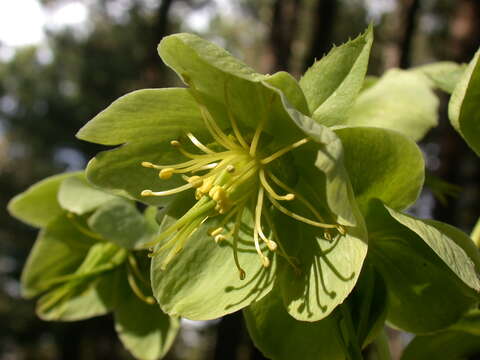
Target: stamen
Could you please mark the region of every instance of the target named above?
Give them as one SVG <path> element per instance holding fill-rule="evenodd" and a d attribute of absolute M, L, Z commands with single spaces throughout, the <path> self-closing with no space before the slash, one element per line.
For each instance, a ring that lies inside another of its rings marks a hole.
<path fill-rule="evenodd" d="M 130 268 L 128 268 L 127 275 L 127 280 L 131 289 L 138 298 L 148 304 L 152 305 L 156 303 L 155 299 L 151 296 L 147 296 L 143 294 L 143 293 L 140 289 L 135 279 L 130 270 Z"/>
<path fill-rule="evenodd" d="M 175 171 L 175 169 L 173 168 L 163 168 L 159 173 L 159 177 L 164 180 L 169 179 L 172 177 Z"/>
<path fill-rule="evenodd" d="M 141 196 L 166 196 L 185 191 L 186 190 L 190 189 L 194 186 L 190 183 L 186 184 L 176 188 L 164 191 L 156 192 L 151 191 L 153 190 L 148 189 L 144 190 L 141 192 Z"/>
<path fill-rule="evenodd" d="M 250 145 L 250 149 L 249 152 L 252 157 L 255 156 L 257 147 L 259 142 L 261 133 L 267 121 L 268 112 L 273 102 L 275 95 L 273 93 L 267 109 L 262 109 L 263 114 L 262 115 L 254 134 L 253 138 Z"/>
<path fill-rule="evenodd" d="M 212 154 L 215 153 L 215 152 L 207 147 L 198 140 L 192 133 L 188 132 L 186 135 L 194 145 L 202 151 L 208 154 Z"/>
<path fill-rule="evenodd" d="M 268 182 L 266 178 L 264 169 L 260 169 L 259 175 L 260 179 L 262 185 L 269 194 L 269 195 L 278 200 L 283 200 L 290 201 L 294 199 L 295 197 L 294 193 L 289 193 L 285 195 L 278 195 L 273 189 Z"/>
<path fill-rule="evenodd" d="M 255 248 L 262 261 L 262 265 L 265 267 L 268 267 L 270 263 L 269 259 L 264 255 L 260 247 L 259 242 L 259 235 L 258 226 L 259 218 L 261 218 L 261 209 L 263 205 L 263 189 L 261 186 L 257 197 L 257 203 L 255 207 L 255 213 L 254 236 L 254 240 Z"/>
<path fill-rule="evenodd" d="M 266 173 L 278 186 L 291 193 L 309 209 L 320 222 L 324 221 L 323 217 L 320 214 L 310 202 L 304 197 L 302 195 L 291 188 L 278 179 L 273 173 L 267 171 Z"/>
<path fill-rule="evenodd" d="M 318 222 L 304 217 L 291 211 L 284 207 L 273 198 L 274 197 L 269 196 L 269 198 L 273 205 L 279 210 L 288 216 L 289 216 L 297 220 L 313 226 L 324 228 L 337 228 L 337 224 L 327 224 Z"/>
<path fill-rule="evenodd" d="M 309 139 L 308 138 L 304 138 L 284 148 L 265 158 L 260 161 L 263 165 L 265 165 L 284 155 L 286 153 L 298 147 L 303 145 L 309 141 Z"/>
<path fill-rule="evenodd" d="M 235 166 L 231 164 L 229 164 L 228 166 L 227 164 L 226 171 L 230 173 L 236 172 L 235 171 Z"/>
<path fill-rule="evenodd" d="M 244 149 L 248 150 L 249 146 L 243 137 L 238 127 L 238 125 L 234 116 L 231 110 L 229 95 L 227 87 L 227 82 L 225 82 L 224 85 L 224 93 L 225 101 L 227 109 L 228 116 L 234 132 L 235 136 L 237 140 Z"/>
<path fill-rule="evenodd" d="M 259 235 L 262 239 L 267 245 L 267 246 L 271 251 L 275 251 L 277 247 L 277 244 L 273 241 L 267 238 L 264 233 L 262 229 L 261 222 L 262 217 L 263 203 L 264 191 L 262 187 L 260 187 L 258 192 L 257 199 L 257 203 L 255 211 L 255 223 L 254 225 Z"/>
<path fill-rule="evenodd" d="M 234 261 L 237 268 L 239 272 L 239 279 L 244 280 L 246 276 L 245 272 L 240 265 L 237 252 L 238 248 L 238 234 L 239 232 L 245 206 L 243 203 L 237 214 L 233 232 L 233 251 Z"/>

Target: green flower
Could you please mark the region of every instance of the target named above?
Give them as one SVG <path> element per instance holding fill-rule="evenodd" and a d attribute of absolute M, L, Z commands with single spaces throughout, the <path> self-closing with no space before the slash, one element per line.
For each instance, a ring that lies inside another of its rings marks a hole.
<path fill-rule="evenodd" d="M 39 297 L 36 308 L 38 316 L 47 321 L 75 321 L 114 312 L 115 328 L 123 344 L 138 358 L 155 360 L 164 355 L 172 344 L 178 329 L 178 320 L 163 313 L 150 293 L 148 267 L 144 255 L 134 250 L 150 239 L 158 228 L 154 221 L 156 209 L 148 209 L 144 215 L 140 214 L 131 201 L 99 191 L 87 184 L 82 173 L 71 173 L 47 178 L 16 197 L 9 204 L 10 213 L 18 218 L 41 229 L 23 270 L 21 280 L 23 295 L 28 298 Z"/>

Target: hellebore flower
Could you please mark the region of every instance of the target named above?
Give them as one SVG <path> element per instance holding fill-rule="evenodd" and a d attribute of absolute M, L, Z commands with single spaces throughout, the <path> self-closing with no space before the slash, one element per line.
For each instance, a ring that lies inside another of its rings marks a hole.
<path fill-rule="evenodd" d="M 161 311 L 151 294 L 148 282 L 148 267 L 144 251 L 135 251 L 154 235 L 158 227 L 153 220 L 156 210 L 150 207 L 142 215 L 131 200 L 112 195 L 92 187 L 86 181 L 83 173 L 68 173 L 50 177 L 34 185 L 11 200 L 9 210 L 12 215 L 41 229 L 23 270 L 21 280 L 22 295 L 28 298 L 39 297 L 35 311 L 41 319 L 51 321 L 73 321 L 86 319 L 112 312 L 115 320 L 115 328 L 122 343 L 135 356 L 142 359 L 155 360 L 167 353 L 178 331 L 178 319 L 170 317 Z"/>
<path fill-rule="evenodd" d="M 178 34 L 162 39 L 158 51 L 166 64 L 175 70 L 188 87 L 140 90 L 122 97 L 81 129 L 77 136 L 82 139 L 107 145 L 124 145 L 98 155 L 88 164 L 87 177 L 97 186 L 121 191 L 145 203 L 164 207 L 161 231 L 152 244 L 152 287 L 162 309 L 168 313 L 195 319 L 215 318 L 242 308 L 266 295 L 276 283 L 284 283 L 286 301 L 294 316 L 312 321 L 325 317 L 345 298 L 354 286 L 366 253 L 366 232 L 343 163 L 342 143 L 335 133 L 310 118 L 309 106 L 297 82 L 285 72 L 268 75 L 258 74 L 217 46 L 189 34 Z M 294 294 L 289 290 L 291 282 L 296 283 Z"/>

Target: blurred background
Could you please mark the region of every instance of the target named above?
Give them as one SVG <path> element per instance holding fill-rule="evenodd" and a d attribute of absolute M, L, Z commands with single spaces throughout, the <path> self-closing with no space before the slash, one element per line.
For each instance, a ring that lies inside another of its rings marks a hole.
<path fill-rule="evenodd" d="M 132 359 L 115 338 L 112 320 L 108 317 L 73 323 L 46 323 L 35 318 L 34 303 L 20 298 L 18 281 L 23 264 L 36 236 L 35 230 L 14 220 L 6 213 L 5 206 L 10 198 L 46 176 L 65 171 L 81 169 L 100 148 L 75 139 L 74 135 L 79 128 L 116 98 L 135 89 L 179 85 L 175 75 L 163 65 L 156 53 L 156 45 L 164 35 L 181 31 L 194 32 L 226 48 L 258 71 L 268 73 L 283 69 L 297 76 L 330 49 L 333 43 L 340 44 L 364 31 L 369 23 L 375 24 L 375 41 L 368 73 L 377 75 L 392 67 L 406 68 L 440 60 L 469 61 L 480 44 L 480 1 L 476 0 L 0 0 L 0 200 L 0 360 L 52 359 Z M 441 94 L 440 124 L 421 143 L 430 173 L 461 188 L 446 187 L 451 194 L 440 201 L 427 188 L 414 209 L 418 214 L 447 222 L 470 232 L 480 212 L 479 160 L 450 126 L 446 117 L 447 97 Z M 242 324 L 241 313 L 217 321 L 202 323 L 185 321 L 177 341 L 167 358 L 191 360 L 264 359 L 253 347 Z M 405 340 L 405 336 L 394 338 L 393 347 L 398 350 Z"/>

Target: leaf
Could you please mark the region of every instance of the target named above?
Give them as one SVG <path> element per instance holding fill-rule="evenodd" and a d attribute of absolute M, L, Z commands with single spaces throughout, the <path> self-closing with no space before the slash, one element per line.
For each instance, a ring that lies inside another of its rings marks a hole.
<path fill-rule="evenodd" d="M 64 214 L 50 222 L 40 233 L 29 255 L 23 270 L 21 279 L 22 291 L 22 295 L 28 298 L 36 296 L 50 289 L 53 285 L 52 281 L 61 276 L 74 272 L 77 267 L 81 264 L 89 249 L 96 241 L 80 232 L 73 222 Z"/>
<path fill-rule="evenodd" d="M 162 270 L 163 257 L 159 255 L 152 257 L 151 276 L 153 293 L 163 311 L 172 316 L 179 316 L 194 320 L 204 320 L 213 319 L 234 312 L 259 300 L 272 289 L 276 268 L 276 261 L 271 260 L 271 265 L 266 269 L 261 265 L 261 261 L 253 246 L 252 235 L 252 221 L 250 213 L 245 213 L 242 228 L 239 234 L 239 242 L 238 255 L 240 264 L 246 273 L 246 278 L 240 281 L 238 271 L 235 265 L 230 240 L 226 240 L 217 245 L 208 233 L 208 229 L 217 228 L 220 221 L 216 216 L 205 222 L 190 236 L 181 253 L 173 258 L 166 270 Z M 162 230 L 173 219 L 169 216 L 165 215 Z M 179 206 L 172 205 L 173 210 Z"/>
<path fill-rule="evenodd" d="M 293 319 L 285 310 L 279 294 L 275 291 L 243 310 L 249 333 L 256 347 L 260 349 L 265 356 L 274 360 L 289 360 L 294 359 L 311 360 L 342 360 L 346 359 L 343 348 L 341 335 L 339 327 L 339 319 L 336 313 L 320 321 L 314 322 L 304 322 Z"/>
<path fill-rule="evenodd" d="M 137 209 L 133 202 L 122 200 L 116 200 L 108 203 L 97 209 L 89 218 L 88 223 L 91 229 L 106 239 L 116 244 L 121 247 L 128 249 L 141 249 L 143 244 L 151 240 L 158 230 L 158 225 L 152 225 Z"/>
<path fill-rule="evenodd" d="M 321 124 L 329 126 L 342 124 L 345 122 L 350 109 L 362 87 L 367 69 L 369 56 L 373 38 L 373 31 L 370 26 L 365 33 L 353 40 L 333 49 L 324 57 L 315 63 L 304 75 L 300 81 L 300 86 L 303 90 L 313 119 Z"/>
<path fill-rule="evenodd" d="M 438 62 L 416 67 L 410 70 L 411 71 L 416 73 L 420 73 L 426 76 L 431 82 L 433 87 L 440 89 L 450 94 L 453 92 L 455 87 L 460 80 L 466 69 L 466 64 L 459 64 L 452 62 L 444 61 L 446 62 Z"/>
<path fill-rule="evenodd" d="M 94 209 L 107 202 L 118 198 L 118 197 L 95 188 L 91 185 L 82 177 L 76 177 L 72 178 L 69 178 L 63 181 L 59 189 L 58 198 L 59 203 L 62 208 L 78 215 L 82 215 L 89 212 L 93 211 Z"/>
<path fill-rule="evenodd" d="M 480 155 L 480 113 L 478 110 L 478 102 L 480 98 L 480 49 L 471 61 L 461 79 L 456 86 L 449 103 L 449 118 L 451 123 L 477 155 Z"/>
<path fill-rule="evenodd" d="M 164 89 L 147 89 L 135 91 L 119 98 L 80 129 L 76 136 L 80 139 L 105 145 L 117 145 L 138 140 L 147 141 L 163 138 L 171 140 L 175 139 L 186 131 L 203 130 L 204 124 L 199 109 L 193 98 L 186 89 L 178 88 L 166 88 Z"/>
<path fill-rule="evenodd" d="M 422 153 L 415 143 L 402 134 L 392 130 L 369 127 L 355 127 L 335 130 L 341 140 L 344 150 L 344 162 L 359 206 L 363 213 L 367 212 L 369 201 L 374 198 L 379 199 L 393 209 L 400 210 L 407 208 L 415 202 L 419 195 L 424 181 L 424 162 Z"/>
<path fill-rule="evenodd" d="M 384 75 L 373 85 L 360 94 L 352 108 L 345 125 L 356 126 L 368 126 L 386 128 L 399 131 L 416 141 L 422 138 L 428 130 L 437 125 L 438 99 L 430 88 L 429 82 L 420 74 L 396 69 L 389 71 Z"/>
<path fill-rule="evenodd" d="M 115 327 L 119 337 L 123 344 L 136 358 L 144 360 L 154 360 L 162 358 L 169 350 L 177 334 L 179 327 L 179 323 L 178 319 L 172 318 L 162 312 L 157 304 L 148 304 L 136 297 L 126 282 L 122 282 L 122 286 L 118 289 L 121 299 L 114 311 Z"/>
<path fill-rule="evenodd" d="M 480 270 L 480 254 L 474 244 L 468 236 L 459 230 L 447 224 L 431 220 L 422 220 L 403 214 L 388 208 L 387 209 L 392 217 L 418 235 L 435 253 L 464 283 L 477 292 L 480 292 L 480 281 L 478 277 Z"/>
<path fill-rule="evenodd" d="M 67 173 L 51 176 L 33 185 L 24 192 L 11 199 L 8 205 L 8 210 L 11 215 L 33 226 L 40 227 L 44 227 L 63 212 L 57 200 L 57 195 L 61 182 L 71 177 L 76 177 L 80 176 L 80 172 L 75 173 Z"/>
<path fill-rule="evenodd" d="M 276 73 L 272 75 L 267 75 L 263 83 L 272 86 L 281 91 L 281 92 L 292 106 L 302 113 L 306 115 L 310 114 L 309 110 L 308 105 L 303 92 L 299 85 L 293 76 L 286 72 L 282 71 Z"/>
<path fill-rule="evenodd" d="M 463 332 L 457 331 L 446 331 L 430 335 L 422 336 L 416 336 L 408 345 L 404 351 L 401 360 L 465 360 L 471 359 L 471 356 L 477 355 L 480 351 L 480 337 Z"/>
<path fill-rule="evenodd" d="M 388 321 L 400 328 L 413 333 L 425 333 L 444 329 L 457 321 L 477 300 L 477 295 L 463 283 L 460 279 L 415 232 L 404 226 L 391 216 L 392 210 L 387 211 L 380 202 L 376 201 L 371 205 L 369 214 L 366 219 L 369 232 L 369 246 L 372 262 L 387 283 L 389 308 Z"/>

